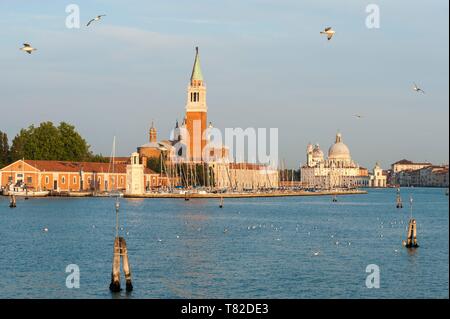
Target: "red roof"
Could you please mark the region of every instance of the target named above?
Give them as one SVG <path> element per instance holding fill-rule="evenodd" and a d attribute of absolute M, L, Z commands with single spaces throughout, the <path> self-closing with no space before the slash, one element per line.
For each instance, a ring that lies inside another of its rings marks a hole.
<path fill-rule="evenodd" d="M 25 160 L 25 164 L 26 163 L 36 168 L 41 171 L 50 172 L 79 172 L 82 170 L 83 172 L 102 173 L 113 173 L 113 167 L 110 163 L 88 162 L 80 162 L 58 161 L 32 160 Z M 126 168 L 127 164 L 121 163 L 115 163 L 114 168 L 114 173 L 126 174 Z M 155 172 L 148 168 L 144 168 L 144 174 L 156 174 Z"/>
<path fill-rule="evenodd" d="M 113 168 L 110 163 L 88 162 L 80 162 L 58 161 L 32 160 L 25 160 L 26 163 L 42 171 L 51 172 L 80 172 L 81 170 L 85 172 L 90 172 L 105 173 L 112 172 Z M 114 164 L 114 172 L 119 173 L 126 173 L 126 164 Z"/>
<path fill-rule="evenodd" d="M 415 163 L 411 161 L 404 159 L 399 161 L 398 161 L 391 165 L 401 164 L 412 165 L 431 165 L 431 163 L 426 162 L 422 163 L 418 162 L 420 163 Z"/>

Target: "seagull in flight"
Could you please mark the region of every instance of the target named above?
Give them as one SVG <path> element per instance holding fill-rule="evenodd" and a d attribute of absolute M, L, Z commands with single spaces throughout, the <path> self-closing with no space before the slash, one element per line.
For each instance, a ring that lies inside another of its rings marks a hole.
<path fill-rule="evenodd" d="M 364 117 L 363 116 L 358 114 L 355 114 L 354 116 L 360 119 Z"/>
<path fill-rule="evenodd" d="M 327 39 L 330 40 L 331 40 L 335 33 L 335 31 L 331 28 L 333 27 L 328 27 L 323 30 L 325 31 L 321 31 L 320 34 L 325 34 L 327 35 Z"/>
<path fill-rule="evenodd" d="M 413 89 L 414 91 L 419 93 L 419 92 L 423 94 L 425 94 L 425 92 L 419 87 L 418 87 L 416 83 L 412 83 L 414 84 Z"/>
<path fill-rule="evenodd" d="M 29 54 L 33 53 L 32 52 L 37 50 L 37 49 L 32 47 L 30 44 L 26 43 L 24 43 L 22 48 L 19 49 L 21 50 L 28 53 Z"/>
<path fill-rule="evenodd" d="M 95 22 L 101 20 L 102 16 L 103 17 L 107 15 L 99 15 L 89 21 L 87 24 L 88 27 L 92 22 Z"/>

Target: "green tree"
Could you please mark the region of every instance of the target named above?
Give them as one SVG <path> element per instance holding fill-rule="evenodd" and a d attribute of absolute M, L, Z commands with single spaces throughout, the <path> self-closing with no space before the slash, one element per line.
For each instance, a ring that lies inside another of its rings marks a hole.
<path fill-rule="evenodd" d="M 17 136 L 13 139 L 10 152 L 12 162 L 20 159 L 25 158 L 25 146 L 26 142 L 29 138 L 30 132 L 35 127 L 31 126 L 30 125 L 29 129 L 21 129 L 21 130 Z"/>
<path fill-rule="evenodd" d="M 59 134 L 63 149 L 62 148 L 61 160 L 74 161 L 81 161 L 86 160 L 92 156 L 89 150 L 90 146 L 86 142 L 75 129 L 75 127 L 62 121 L 58 127 Z"/>
<path fill-rule="evenodd" d="M 161 173 L 161 157 L 150 157 L 152 158 L 148 158 L 147 163 L 147 167 L 151 169 L 152 170 L 157 173 Z"/>
<path fill-rule="evenodd" d="M 10 152 L 7 134 L 0 131 L 0 169 L 10 163 Z"/>
<path fill-rule="evenodd" d="M 86 142 L 75 129 L 75 127 L 64 122 L 61 122 L 58 127 L 55 127 L 52 122 L 43 122 L 37 127 L 31 126 L 26 129 L 22 129 L 18 135 L 13 139 L 11 149 L 11 156 L 12 160 L 17 160 L 23 158 L 33 160 L 53 160 L 76 161 L 84 161 L 95 157 L 89 150 L 90 146 Z"/>

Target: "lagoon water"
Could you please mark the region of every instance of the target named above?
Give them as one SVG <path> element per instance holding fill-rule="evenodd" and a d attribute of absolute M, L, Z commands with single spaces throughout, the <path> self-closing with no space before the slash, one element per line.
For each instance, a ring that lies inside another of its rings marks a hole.
<path fill-rule="evenodd" d="M 223 210 L 219 208 L 219 201 L 214 199 L 153 199 L 141 200 L 121 199 L 120 222 L 122 229 L 119 233 L 126 238 L 132 271 L 134 289 L 132 293 L 110 294 L 109 289 L 115 228 L 114 198 L 55 198 L 19 200 L 17 209 L 8 209 L 8 198 L 0 198 L 0 235 L 2 240 L 0 259 L 0 298 L 449 298 L 449 202 L 442 189 L 406 188 L 401 190 L 406 208 L 395 209 L 395 189 L 370 190 L 368 195 L 340 196 L 337 203 L 332 203 L 330 197 L 305 197 L 226 199 Z M 412 251 L 402 247 L 410 212 L 408 198 L 411 193 L 414 199 L 414 216 L 417 220 L 419 248 Z M 80 270 L 80 289 L 66 288 L 66 267 L 70 264 L 77 264 Z M 380 268 L 380 288 L 367 289 L 366 284 L 366 266 L 374 263 Z"/>

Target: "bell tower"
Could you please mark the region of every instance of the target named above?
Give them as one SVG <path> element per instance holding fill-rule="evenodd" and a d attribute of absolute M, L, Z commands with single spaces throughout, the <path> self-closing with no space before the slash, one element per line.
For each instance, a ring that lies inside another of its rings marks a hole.
<path fill-rule="evenodd" d="M 198 46 L 196 49 L 196 54 L 192 72 L 188 89 L 186 109 L 186 127 L 189 134 L 188 145 L 188 159 L 195 162 L 199 162 L 202 161 L 202 152 L 207 143 L 206 139 L 203 135 L 207 128 L 207 113 L 206 94 L 206 90 L 200 65 L 199 52 Z"/>
<path fill-rule="evenodd" d="M 149 132 L 149 142 L 152 143 L 156 143 L 157 141 L 157 131 L 155 127 L 153 122 L 152 121 L 151 126 Z"/>

